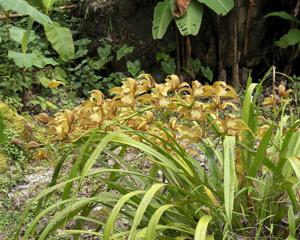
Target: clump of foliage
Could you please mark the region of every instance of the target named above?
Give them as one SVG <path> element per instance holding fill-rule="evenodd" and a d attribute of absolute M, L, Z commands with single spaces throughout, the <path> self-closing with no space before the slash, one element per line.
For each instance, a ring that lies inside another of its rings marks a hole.
<path fill-rule="evenodd" d="M 114 49 L 110 43 L 104 39 L 101 40 L 100 46 L 97 50 L 97 56 L 88 56 L 88 47 L 91 42 L 89 39 L 81 39 L 74 42 L 70 29 L 60 25 L 71 24 L 71 17 L 57 10 L 62 1 L 35 1 L 29 3 L 23 0 L 18 0 L 15 5 L 9 1 L 1 0 L 0 5 L 1 9 L 6 13 L 7 17 L 6 21 L 0 21 L 0 41 L 3 47 L 0 52 L 0 72 L 5 80 L 0 83 L 0 95 L 1 101 L 8 102 L 20 109 L 22 108 L 34 113 L 41 111 L 55 112 L 60 107 L 64 108 L 68 106 L 72 107 L 72 101 L 78 103 L 75 97 L 86 95 L 93 89 L 100 89 L 105 92 L 108 89 L 121 83 L 121 79 L 127 76 L 122 72 L 108 73 L 106 66 L 114 60 L 118 61 L 125 57 L 132 52 L 134 48 L 126 44 Z M 128 61 L 128 70 L 129 74 L 138 75 L 141 71 L 140 63 L 137 61 L 132 63 Z M 20 14 L 24 16 L 13 21 L 9 17 L 11 12 Z M 74 21 L 73 31 L 79 28 L 78 19 Z M 62 20 L 62 16 L 68 18 Z"/>
<path fill-rule="evenodd" d="M 10 1 L 1 0 L 0 5 L 1 9 L 5 14 L 7 20 L 0 23 L 1 31 L 0 40 L 3 45 L 3 49 L 0 53 L 1 62 L 0 69 L 1 74 L 5 80 L 1 84 L 1 100 L 4 101 L 8 98 L 12 99 L 16 106 L 21 107 L 31 104 L 46 109 L 55 110 L 56 106 L 41 96 L 38 97 L 31 102 L 29 100 L 34 97 L 35 92 L 39 91 L 40 96 L 45 92 L 48 93 L 56 86 L 64 84 L 60 73 L 57 66 L 65 61 L 71 60 L 74 56 L 74 46 L 72 36 L 70 29 L 63 27 L 58 23 L 51 20 L 49 16 L 53 9 L 57 1 L 35 1 L 30 4 L 26 1 L 18 0 L 13 3 Z M 12 21 L 10 19 L 11 12 L 24 16 L 20 20 Z M 46 89 L 39 89 L 44 86 Z M 52 48 L 48 48 L 51 44 Z"/>
<path fill-rule="evenodd" d="M 105 99 L 99 90 L 92 91 L 90 99 L 74 109 L 58 113 L 49 123 L 52 132 L 58 140 L 71 140 L 81 147 L 80 155 L 73 164 L 67 180 L 58 181 L 61 170 L 66 158 L 62 159 L 57 167 L 50 186 L 29 203 L 23 214 L 23 220 L 27 216 L 34 203 L 38 202 L 37 208 L 32 210 L 36 218 L 26 226 L 22 239 L 37 238 L 41 240 L 49 238 L 52 234 L 60 236 L 71 235 L 76 239 L 82 234 L 95 236 L 101 239 L 204 239 L 277 238 L 297 239 L 299 222 L 300 148 L 300 140 L 299 121 L 289 124 L 284 111 L 288 99 L 289 91 L 280 86 L 274 91 L 276 102 L 272 101 L 272 96 L 264 101 L 264 107 L 270 106 L 279 113 L 279 122 L 273 122 L 271 117 L 261 117 L 262 109 L 257 97 L 261 94 L 261 85 L 249 83 L 242 105 L 241 111 L 238 110 L 238 97 L 234 89 L 222 82 L 217 82 L 212 85 L 202 85 L 196 81 L 191 85 L 181 82 L 176 75 L 169 76 L 164 84 L 156 84 L 150 75 L 143 75 L 136 79 L 125 79 L 122 86 L 110 90 L 115 96 L 111 99 Z M 124 160 L 123 155 L 129 146 L 145 153 L 145 161 L 151 162 L 151 168 L 148 174 L 133 167 Z M 98 179 L 100 185 L 87 195 L 82 192 L 89 179 Z M 107 218 L 100 221 L 93 211 L 101 206 L 106 211 L 112 210 Z M 114 168 L 110 167 L 102 157 L 103 152 L 114 159 Z M 86 222 L 94 223 L 93 229 L 85 229 Z M 24 222 L 21 221 L 19 230 L 16 234 L 15 239 L 19 237 Z M 227 108 L 235 109 L 235 116 L 229 113 Z M 48 205 L 48 200 L 55 198 L 56 203 Z M 46 224 L 41 221 L 45 216 L 49 219 Z M 122 221 L 130 222 L 128 226 L 118 223 Z M 204 168 L 199 162 L 204 161 Z M 97 168 L 92 167 L 97 163 Z"/>
<path fill-rule="evenodd" d="M 119 61 L 125 57 L 129 54 L 133 52 L 134 48 L 129 46 L 125 44 L 115 49 L 109 42 L 102 38 L 100 45 L 97 49 L 97 53 L 95 57 L 88 56 L 88 45 L 92 42 L 88 39 L 81 39 L 76 41 L 75 40 L 76 52 L 75 57 L 73 61 L 63 66 L 65 70 L 65 78 L 70 80 L 69 85 L 75 90 L 79 90 L 87 96 L 92 89 L 99 89 L 106 93 L 111 88 L 115 86 L 120 85 L 122 80 L 126 75 L 125 73 L 121 72 L 106 73 L 108 65 L 113 61 Z M 136 71 L 140 72 L 140 66 L 137 66 L 137 63 L 128 62 L 128 72 L 134 76 Z"/>

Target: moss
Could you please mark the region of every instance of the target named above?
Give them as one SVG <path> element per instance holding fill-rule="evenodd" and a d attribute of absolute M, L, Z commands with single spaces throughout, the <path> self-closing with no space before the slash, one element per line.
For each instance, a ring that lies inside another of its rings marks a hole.
<path fill-rule="evenodd" d="M 12 164 L 17 163 L 23 168 L 28 163 L 32 160 L 53 160 L 57 159 L 57 155 L 60 155 L 59 151 L 56 150 L 57 146 L 53 146 L 47 132 L 48 130 L 45 126 L 40 124 L 34 120 L 32 116 L 28 115 L 20 115 L 12 108 L 8 105 L 0 101 L 0 112 L 3 114 L 5 126 L 5 132 L 7 136 L 8 141 L 5 143 L 0 145 L 0 164 L 0 170 L 3 169 L 4 170 Z M 27 149 L 27 144 L 32 141 L 41 144 L 42 149 L 37 148 L 31 149 Z M 37 154 L 43 150 L 44 152 L 45 158 L 37 157 Z M 14 139 L 18 139 L 21 144 L 14 144 L 10 142 Z"/>
<path fill-rule="evenodd" d="M 0 110 L 2 113 L 4 117 L 5 125 L 6 123 L 7 128 L 10 128 L 19 133 L 23 132 L 24 128 L 24 123 L 26 122 L 25 118 L 17 114 L 11 107 L 6 104 L 2 102 L 0 102 Z"/>
<path fill-rule="evenodd" d="M 8 163 L 9 159 L 6 154 L 0 152 L 0 172 L 2 172 L 6 171 L 8 167 Z"/>

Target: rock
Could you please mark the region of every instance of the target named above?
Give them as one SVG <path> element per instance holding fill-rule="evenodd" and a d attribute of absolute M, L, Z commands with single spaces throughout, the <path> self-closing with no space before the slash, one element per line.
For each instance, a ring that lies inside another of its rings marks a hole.
<path fill-rule="evenodd" d="M 37 195 L 41 190 L 44 187 L 50 182 L 53 174 L 53 170 L 51 169 L 46 169 L 41 170 L 35 170 L 38 172 L 30 174 L 26 176 L 23 184 L 19 185 L 18 185 L 13 189 L 11 191 L 8 195 L 12 202 L 15 209 L 17 209 L 21 210 L 24 205 L 25 205 L 27 201 Z"/>

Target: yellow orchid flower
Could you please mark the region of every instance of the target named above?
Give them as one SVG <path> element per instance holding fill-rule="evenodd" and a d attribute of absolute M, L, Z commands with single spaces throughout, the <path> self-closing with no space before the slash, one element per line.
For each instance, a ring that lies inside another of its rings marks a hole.
<path fill-rule="evenodd" d="M 154 93 L 158 95 L 159 96 L 166 97 L 168 96 L 168 92 L 171 90 L 171 86 L 168 86 L 164 84 L 156 84 L 155 86 Z"/>
<path fill-rule="evenodd" d="M 262 104 L 266 106 L 275 106 L 280 103 L 280 97 L 276 95 L 274 96 L 272 93 L 270 96 L 265 98 Z"/>
<path fill-rule="evenodd" d="M 92 90 L 90 93 L 90 101 L 92 102 L 96 102 L 99 106 L 103 104 L 104 98 L 104 96 L 102 92 L 98 90 Z"/>
<path fill-rule="evenodd" d="M 293 92 L 291 89 L 287 90 L 286 89 L 285 85 L 281 84 L 278 86 L 278 95 L 282 98 L 287 98 L 289 94 Z"/>
<path fill-rule="evenodd" d="M 186 82 L 182 82 L 182 84 L 178 76 L 176 75 L 170 75 L 168 76 L 167 76 L 165 85 L 172 91 L 176 91 L 180 90 L 180 89 L 185 87 L 189 87 L 189 84 Z"/>

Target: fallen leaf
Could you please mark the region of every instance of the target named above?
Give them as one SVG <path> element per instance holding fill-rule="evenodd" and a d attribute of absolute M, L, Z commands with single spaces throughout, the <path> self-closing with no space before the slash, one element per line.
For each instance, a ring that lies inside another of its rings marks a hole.
<path fill-rule="evenodd" d="M 17 145 L 22 145 L 22 141 L 21 140 L 17 138 L 13 138 L 11 141 L 12 144 Z"/>
<path fill-rule="evenodd" d="M 37 148 L 43 145 L 34 141 L 32 141 L 28 143 L 27 146 L 28 149 Z"/>
<path fill-rule="evenodd" d="M 24 127 L 28 133 L 32 133 L 33 131 L 33 126 L 29 123 L 27 121 L 24 125 Z"/>
<path fill-rule="evenodd" d="M 39 161 L 39 160 L 43 160 L 47 158 L 48 157 L 48 153 L 46 149 L 40 149 L 34 154 L 33 159 Z"/>
<path fill-rule="evenodd" d="M 35 119 L 40 122 L 45 124 L 50 123 L 48 122 L 52 119 L 51 118 L 47 113 L 41 113 L 37 115 L 36 114 Z"/>

